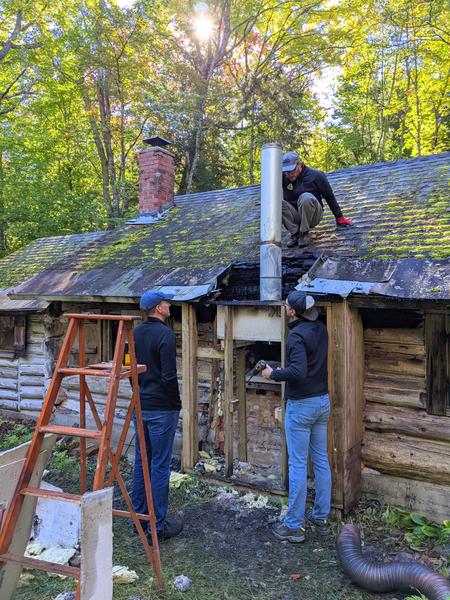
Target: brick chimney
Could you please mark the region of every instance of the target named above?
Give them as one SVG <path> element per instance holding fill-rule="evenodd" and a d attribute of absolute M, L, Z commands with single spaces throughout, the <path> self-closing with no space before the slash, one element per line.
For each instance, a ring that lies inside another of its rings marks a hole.
<path fill-rule="evenodd" d="M 139 212 L 140 216 L 153 216 L 164 211 L 175 205 L 174 202 L 174 155 L 165 148 L 171 142 L 159 137 L 153 137 L 143 141 L 150 146 L 139 153 L 138 157 L 140 170 L 139 187 Z"/>

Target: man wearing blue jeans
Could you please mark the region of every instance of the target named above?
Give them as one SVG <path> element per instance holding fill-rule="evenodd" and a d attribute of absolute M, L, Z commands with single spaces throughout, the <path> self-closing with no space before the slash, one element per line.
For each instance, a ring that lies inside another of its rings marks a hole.
<path fill-rule="evenodd" d="M 288 452 L 289 470 L 289 490 L 288 509 L 284 522 L 274 526 L 273 533 L 276 538 L 294 543 L 299 543 L 305 540 L 305 516 L 310 520 L 319 534 L 326 535 L 331 502 L 331 474 L 328 460 L 327 445 L 327 429 L 330 407 L 328 393 L 327 356 L 328 342 L 326 326 L 318 319 L 318 312 L 312 297 L 295 290 L 287 296 L 286 309 L 289 320 L 289 332 L 286 345 L 286 368 L 276 370 L 268 366 L 262 371 L 264 378 L 287 382 L 287 403 L 285 415 L 285 429 Z M 311 514 L 305 515 L 307 488 L 307 474 L 308 454 L 312 459 L 315 482 L 315 499 Z"/>
<path fill-rule="evenodd" d="M 173 537 L 181 532 L 183 525 L 180 519 L 167 517 L 170 473 L 170 463 L 174 439 L 181 406 L 176 365 L 176 338 L 174 333 L 165 322 L 170 314 L 170 302 L 174 296 L 151 290 L 142 295 L 140 305 L 146 319 L 133 330 L 137 362 L 147 366 L 147 371 L 139 375 L 140 400 L 148 463 L 151 477 L 152 493 L 158 536 L 161 540 Z M 140 448 L 136 435 L 135 454 L 131 496 L 133 507 L 137 513 L 148 514 Z"/>

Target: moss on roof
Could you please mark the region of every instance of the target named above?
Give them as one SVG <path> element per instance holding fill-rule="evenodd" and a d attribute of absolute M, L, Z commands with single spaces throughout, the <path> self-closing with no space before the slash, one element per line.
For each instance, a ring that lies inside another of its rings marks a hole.
<path fill-rule="evenodd" d="M 101 293 L 102 286 L 110 287 L 113 276 L 124 284 L 137 279 L 136 271 L 148 286 L 164 277 L 173 285 L 177 282 L 205 283 L 217 276 L 218 269 L 241 259 L 256 259 L 259 251 L 259 185 L 241 188 L 213 191 L 176 197 L 176 206 L 162 219 L 150 225 L 128 226 L 112 231 L 40 239 L 0 261 L 0 288 L 12 287 L 45 272 L 44 285 L 50 286 L 52 272 L 59 273 L 66 287 L 70 289 L 70 281 L 82 277 L 85 287 L 90 279 L 95 280 L 95 293 Z M 329 179 L 345 215 L 353 220 L 354 228 L 336 229 L 334 217 L 326 206 L 323 221 L 313 230 L 310 251 L 324 251 L 328 255 L 339 255 L 373 258 L 423 258 L 442 259 L 450 256 L 450 153 L 339 170 L 329 174 Z"/>

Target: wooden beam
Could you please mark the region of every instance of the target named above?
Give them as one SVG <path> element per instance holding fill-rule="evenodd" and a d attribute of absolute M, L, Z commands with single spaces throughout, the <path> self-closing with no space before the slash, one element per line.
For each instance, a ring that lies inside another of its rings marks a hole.
<path fill-rule="evenodd" d="M 197 461 L 198 453 L 197 412 L 197 397 L 198 393 L 197 388 L 197 347 L 198 339 L 196 317 L 194 306 L 187 303 L 182 304 L 182 395 L 183 417 L 183 440 L 181 461 L 183 470 L 192 469 Z"/>
<path fill-rule="evenodd" d="M 239 400 L 238 407 L 238 456 L 240 461 L 247 462 L 247 414 L 246 391 L 246 363 L 246 348 L 240 348 L 237 350 L 236 373 L 236 378 L 237 396 Z"/>
<path fill-rule="evenodd" d="M 371 431 L 366 431 L 364 437 L 364 444 L 362 454 L 362 460 L 367 467 L 374 469 L 383 473 L 400 476 L 405 476 L 412 479 L 432 482 L 450 486 L 450 445 L 448 441 L 444 442 L 421 439 L 397 433 L 383 433 Z"/>
<path fill-rule="evenodd" d="M 445 416 L 448 406 L 449 383 L 448 378 L 447 338 L 446 329 L 446 318 L 445 314 L 437 314 L 425 313 L 425 337 L 426 359 L 426 371 L 428 411 L 431 414 Z"/>
<path fill-rule="evenodd" d="M 370 497 L 373 497 L 388 504 L 405 508 L 409 511 L 415 512 L 427 517 L 439 523 L 448 518 L 449 510 L 450 486 L 409 479 L 379 473 L 365 468 L 362 474 L 362 492 Z"/>
<path fill-rule="evenodd" d="M 391 406 L 372 402 L 368 402 L 366 406 L 364 418 L 366 430 L 407 435 L 417 438 L 447 442 L 450 440 L 450 419 L 431 415 L 424 410 L 416 409 L 407 407 Z"/>
<path fill-rule="evenodd" d="M 281 481 L 287 491 L 288 487 L 288 455 L 286 442 L 285 427 L 286 390 L 286 386 L 285 382 L 282 382 L 281 387 Z M 281 309 L 281 367 L 285 369 L 286 363 L 286 343 L 288 332 L 288 320 L 284 306 Z"/>
<path fill-rule="evenodd" d="M 333 305 L 328 309 L 329 353 L 329 384 L 332 406 L 332 427 L 331 446 L 333 450 L 332 462 L 333 486 L 333 506 L 348 512 L 358 499 L 360 491 L 360 449 L 363 436 L 363 422 L 364 400 L 363 388 L 364 376 L 364 342 L 362 321 L 358 310 L 351 308 L 345 300 L 343 303 Z"/>
<path fill-rule="evenodd" d="M 233 471 L 233 416 L 230 409 L 232 405 L 234 388 L 233 381 L 233 308 L 229 306 L 223 306 L 225 322 L 224 341 L 224 439 L 225 461 L 225 476 L 230 477 Z"/>
<path fill-rule="evenodd" d="M 224 356 L 224 352 L 211 347 L 199 347 L 201 346 L 197 347 L 197 358 L 206 359 L 216 359 L 223 360 Z"/>

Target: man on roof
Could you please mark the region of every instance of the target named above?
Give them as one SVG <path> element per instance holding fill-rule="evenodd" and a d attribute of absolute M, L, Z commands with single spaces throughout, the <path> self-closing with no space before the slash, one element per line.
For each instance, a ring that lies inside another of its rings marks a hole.
<path fill-rule="evenodd" d="M 351 221 L 343 216 L 342 211 L 336 199 L 330 184 L 325 174 L 321 171 L 306 166 L 296 152 L 289 151 L 283 155 L 282 168 L 283 173 L 282 182 L 283 195 L 282 206 L 282 223 L 292 236 L 286 247 L 304 247 L 310 245 L 310 230 L 318 225 L 323 215 L 323 200 L 324 198 L 336 219 L 337 227 L 347 227 L 352 225 Z"/>

